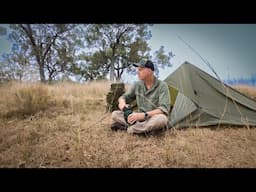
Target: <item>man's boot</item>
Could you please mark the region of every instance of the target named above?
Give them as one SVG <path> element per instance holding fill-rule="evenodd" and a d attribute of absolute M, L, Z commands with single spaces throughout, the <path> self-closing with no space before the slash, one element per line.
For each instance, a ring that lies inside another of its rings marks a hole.
<path fill-rule="evenodd" d="M 127 129 L 126 125 L 116 122 L 115 122 L 111 125 L 111 129 L 114 131 L 121 130 L 127 130 Z"/>

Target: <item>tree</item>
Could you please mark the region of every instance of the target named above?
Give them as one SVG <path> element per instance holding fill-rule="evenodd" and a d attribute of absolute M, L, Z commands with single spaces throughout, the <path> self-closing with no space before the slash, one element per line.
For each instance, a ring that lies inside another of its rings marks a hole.
<path fill-rule="evenodd" d="M 85 81 L 92 80 L 104 79 L 108 73 L 109 72 L 108 68 L 105 63 L 105 57 L 103 56 L 104 54 L 100 52 L 96 52 L 92 54 L 89 53 L 85 54 L 81 54 L 79 57 L 80 62 L 74 66 L 72 72 L 81 76 L 80 80 L 81 79 L 84 79 Z"/>
<path fill-rule="evenodd" d="M 153 58 L 154 63 L 158 65 L 158 66 L 155 70 L 156 76 L 160 75 L 159 74 L 159 68 L 171 67 L 172 65 L 170 61 L 172 57 L 173 58 L 175 56 L 172 52 L 168 52 L 168 54 L 165 53 L 164 46 L 161 46 L 158 50 L 154 52 L 154 60 Z"/>
<path fill-rule="evenodd" d="M 151 56 L 151 50 L 147 42 L 152 36 L 149 29 L 150 25 L 144 24 L 90 24 L 86 25 L 64 24 L 14 24 L 10 26 L 11 33 L 9 35 L 10 40 L 16 48 L 5 60 L 5 66 L 18 70 L 19 79 L 22 79 L 29 69 L 38 71 L 37 75 L 42 82 L 51 81 L 55 79 L 59 79 L 63 76 L 67 77 L 71 75 L 78 78 L 88 81 L 88 80 L 103 79 L 110 73 L 110 81 L 120 80 L 125 70 L 130 73 L 135 72 L 135 68 L 131 67 L 133 63 L 137 63 L 142 59 L 152 59 L 160 67 L 171 66 L 170 61 L 172 54 L 166 54 L 163 46 Z M 158 75 L 158 68 L 155 73 Z M 2 30 L 4 35 L 4 30 Z"/>
<path fill-rule="evenodd" d="M 10 40 L 18 45 L 21 52 L 13 53 L 12 57 L 18 58 L 17 55 L 21 55 L 20 56 L 17 62 L 20 63 L 24 60 L 28 61 L 30 65 L 33 65 L 38 67 L 41 82 L 51 81 L 60 73 L 64 73 L 70 70 L 74 64 L 74 60 L 76 53 L 82 45 L 81 40 L 78 36 L 82 34 L 82 31 L 81 25 L 65 24 L 16 24 L 10 26 L 12 30 L 11 34 L 9 36 Z M 49 77 L 46 79 L 46 75 Z"/>
<path fill-rule="evenodd" d="M 2 72 L 1 79 L 10 80 L 24 80 L 24 78 L 29 67 L 29 62 L 24 56 L 25 49 L 18 51 L 17 52 L 17 48 L 16 44 L 13 44 L 12 49 L 12 54 L 8 53 L 6 53 L 2 55 L 3 59 L 0 66 L 0 71 Z"/>
<path fill-rule="evenodd" d="M 138 62 L 142 59 L 146 59 L 151 58 L 150 53 L 151 49 L 149 47 L 147 42 L 151 37 L 151 33 L 148 29 L 150 25 L 144 24 L 93 24 L 87 26 L 86 38 L 86 44 L 89 51 L 85 53 L 83 57 L 88 61 L 85 63 L 84 68 L 80 67 L 81 74 L 87 74 L 81 71 L 88 71 L 89 69 L 92 71 L 97 71 L 101 68 L 101 76 L 110 73 L 110 81 L 120 80 L 123 73 L 126 68 L 131 73 L 134 69 L 131 68 L 132 64 Z M 170 65 L 170 57 L 165 56 L 162 48 L 159 53 L 155 55 L 161 62 L 162 66 L 166 65 Z M 97 72 L 93 74 L 97 77 Z"/>
<path fill-rule="evenodd" d="M 10 53 L 6 53 L 2 54 L 1 63 L 0 61 L 1 80 L 3 81 L 16 80 L 22 81 L 23 80 L 32 80 L 31 77 L 31 70 L 33 70 L 29 64 L 29 62 L 27 58 L 25 57 L 24 56 L 27 50 L 26 51 L 26 47 L 23 47 L 21 50 L 17 44 L 12 44 L 12 49 L 11 47 L 12 52 Z"/>

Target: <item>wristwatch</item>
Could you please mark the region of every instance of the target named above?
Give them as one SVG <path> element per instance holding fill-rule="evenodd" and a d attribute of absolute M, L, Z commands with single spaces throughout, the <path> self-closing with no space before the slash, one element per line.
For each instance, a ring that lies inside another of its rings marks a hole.
<path fill-rule="evenodd" d="M 148 113 L 146 112 L 144 112 L 145 116 L 144 120 L 145 119 L 149 118 L 148 117 Z"/>

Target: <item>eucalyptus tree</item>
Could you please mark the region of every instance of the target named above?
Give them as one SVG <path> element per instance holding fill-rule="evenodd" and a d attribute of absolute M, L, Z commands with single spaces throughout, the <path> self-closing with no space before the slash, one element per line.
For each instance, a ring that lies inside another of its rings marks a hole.
<path fill-rule="evenodd" d="M 85 35 L 87 51 L 81 56 L 86 62 L 80 68 L 81 74 L 88 76 L 88 71 L 92 72 L 89 74 L 93 74 L 92 78 L 97 78 L 97 75 L 104 76 L 109 73 L 111 81 L 120 80 L 125 69 L 129 72 L 134 72 L 134 68 L 131 67 L 133 63 L 137 63 L 142 59 L 152 59 L 157 61 L 156 64 L 161 64 L 161 68 L 170 64 L 171 55 L 165 54 L 164 48 L 162 46 L 152 57 L 151 53 L 151 49 L 148 44 L 148 40 L 152 37 L 151 32 L 148 28 L 152 25 L 144 24 L 91 24 L 87 26 Z"/>
<path fill-rule="evenodd" d="M 19 50 L 12 54 L 12 57 L 16 58 L 16 62 L 21 63 L 26 60 L 30 65 L 37 66 L 41 82 L 51 81 L 61 73 L 69 72 L 75 64 L 75 59 L 79 51 L 83 45 L 82 40 L 80 37 L 83 33 L 83 29 L 82 25 L 70 24 L 13 24 L 9 26 L 12 30 L 9 36 L 10 41 L 17 45 Z"/>

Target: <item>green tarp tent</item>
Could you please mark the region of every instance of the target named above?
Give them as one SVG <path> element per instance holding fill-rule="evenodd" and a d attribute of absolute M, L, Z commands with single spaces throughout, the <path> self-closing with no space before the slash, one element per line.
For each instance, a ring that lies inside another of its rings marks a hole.
<path fill-rule="evenodd" d="M 169 86 L 172 108 L 170 115 L 170 126 L 181 127 L 209 126 L 210 125 L 235 125 L 256 126 L 256 101 L 244 95 L 201 70 L 188 62 L 185 62 L 175 71 L 164 80 Z"/>

